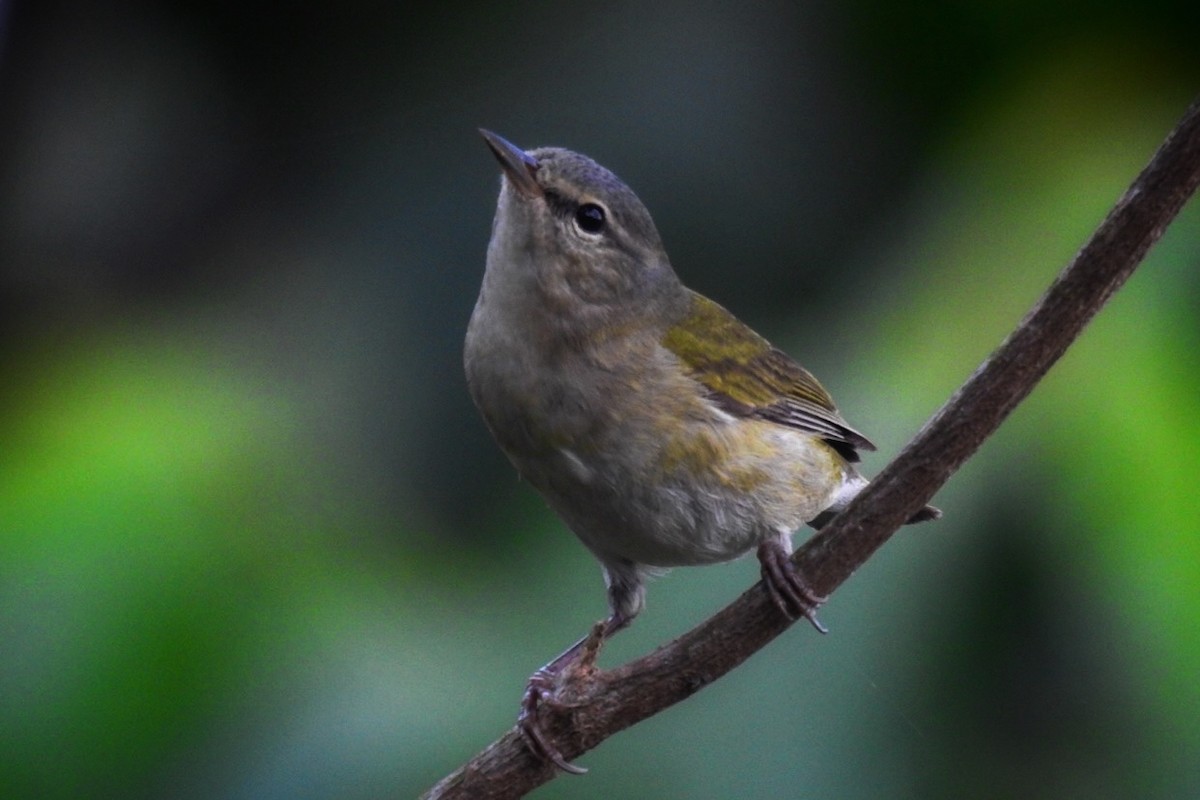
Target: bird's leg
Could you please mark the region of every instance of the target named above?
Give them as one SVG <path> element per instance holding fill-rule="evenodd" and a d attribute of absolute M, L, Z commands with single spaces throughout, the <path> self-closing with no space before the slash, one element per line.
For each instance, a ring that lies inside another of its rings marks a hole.
<path fill-rule="evenodd" d="M 814 593 L 801 573 L 791 560 L 789 550 L 784 541 L 777 537 L 763 541 L 758 547 L 757 556 L 760 563 L 764 585 L 772 601 L 788 619 L 796 619 L 798 615 L 805 617 L 819 633 L 828 633 L 816 616 L 816 610 L 828 599 Z"/>
<path fill-rule="evenodd" d="M 605 639 L 628 625 L 629 620 L 615 611 L 607 620 L 596 623 L 588 634 L 551 661 L 533 673 L 528 682 L 517 721 L 518 729 L 531 751 L 542 760 L 549 762 L 566 772 L 574 774 L 584 774 L 588 770 L 568 762 L 542 732 L 539 720 L 539 708 L 545 704 L 553 704 L 560 677 L 572 678 L 580 673 L 583 668 L 591 668 Z"/>

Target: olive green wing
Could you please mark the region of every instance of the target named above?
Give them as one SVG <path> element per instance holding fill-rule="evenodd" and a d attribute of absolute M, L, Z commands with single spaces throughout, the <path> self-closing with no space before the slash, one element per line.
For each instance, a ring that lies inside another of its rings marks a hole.
<path fill-rule="evenodd" d="M 688 368 L 692 377 L 706 387 L 714 401 L 725 411 L 737 416 L 763 419 L 813 434 L 829 442 L 848 460 L 858 461 L 856 449 L 875 450 L 874 445 L 863 435 L 849 426 L 837 411 L 830 395 L 810 373 L 715 302 L 690 292 L 690 311 L 666 332 L 662 344 Z"/>

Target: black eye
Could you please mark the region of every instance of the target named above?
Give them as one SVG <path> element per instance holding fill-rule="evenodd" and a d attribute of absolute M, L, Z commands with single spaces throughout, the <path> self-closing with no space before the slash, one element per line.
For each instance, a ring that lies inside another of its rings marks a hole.
<path fill-rule="evenodd" d="M 601 232 L 605 225 L 606 216 L 603 208 L 593 203 L 585 203 L 576 210 L 575 217 L 575 222 L 582 231 L 594 234 Z"/>

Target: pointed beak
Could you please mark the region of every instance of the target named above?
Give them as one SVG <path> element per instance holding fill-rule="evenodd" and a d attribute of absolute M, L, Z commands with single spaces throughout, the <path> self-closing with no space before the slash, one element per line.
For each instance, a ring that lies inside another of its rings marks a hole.
<path fill-rule="evenodd" d="M 499 162 L 505 174 L 514 187 L 523 194 L 529 197 L 544 197 L 544 192 L 536 180 L 535 174 L 540 165 L 537 160 L 513 144 L 493 132 L 481 128 L 479 131 Z"/>

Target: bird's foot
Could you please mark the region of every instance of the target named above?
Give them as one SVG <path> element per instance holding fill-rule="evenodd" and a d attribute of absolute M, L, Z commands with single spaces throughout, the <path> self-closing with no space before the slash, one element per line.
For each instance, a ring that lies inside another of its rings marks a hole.
<path fill-rule="evenodd" d="M 791 560 L 790 554 L 784 544 L 774 538 L 763 542 L 758 547 L 757 556 L 760 562 L 764 585 L 773 603 L 789 619 L 793 620 L 802 615 L 819 632 L 823 634 L 828 632 L 817 618 L 816 611 L 828 598 L 818 595 L 811 589 L 804 577 Z"/>
<path fill-rule="evenodd" d="M 585 774 L 587 769 L 570 763 L 546 736 L 541 727 L 540 710 L 546 706 L 564 707 L 557 697 L 564 685 L 585 681 L 595 666 L 595 661 L 608 629 L 606 622 L 598 622 L 589 634 L 551 662 L 532 674 L 526 688 L 517 722 L 518 729 L 527 746 L 535 756 L 570 774 Z"/>
<path fill-rule="evenodd" d="M 570 774 L 585 774 L 587 770 L 571 763 L 564 758 L 556 746 L 547 739 L 542 730 L 540 719 L 540 709 L 547 705 L 556 705 L 553 697 L 557 687 L 557 676 L 543 669 L 539 669 L 530 678 L 526 688 L 517 722 L 518 729 L 527 746 L 536 757 Z"/>

